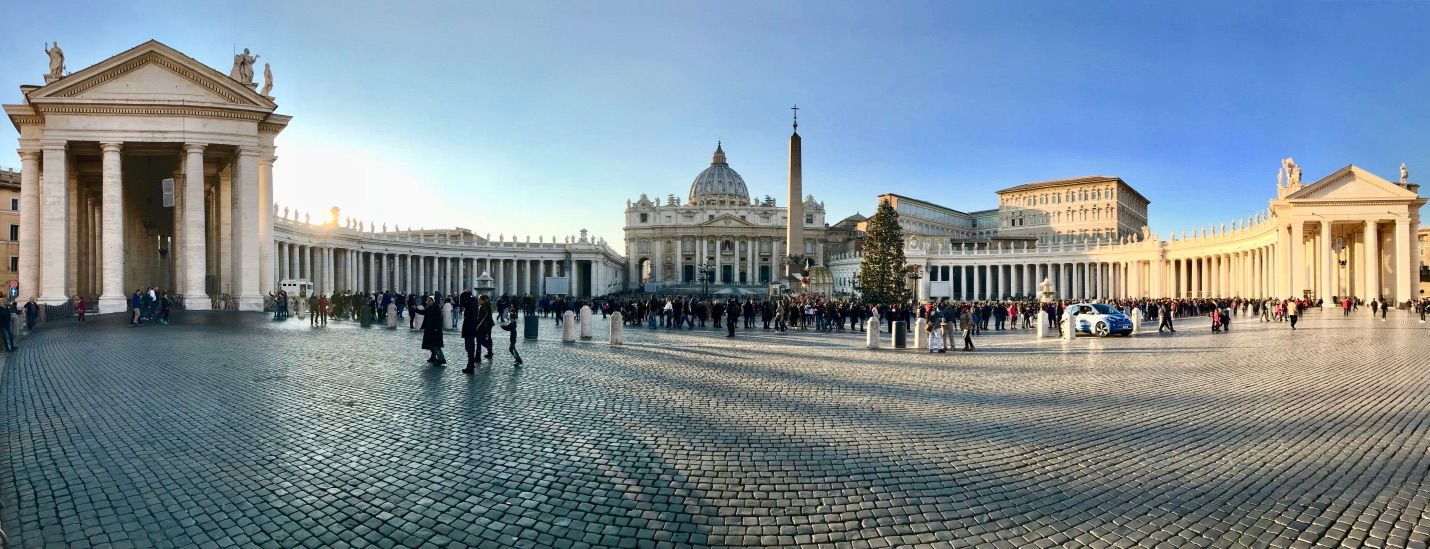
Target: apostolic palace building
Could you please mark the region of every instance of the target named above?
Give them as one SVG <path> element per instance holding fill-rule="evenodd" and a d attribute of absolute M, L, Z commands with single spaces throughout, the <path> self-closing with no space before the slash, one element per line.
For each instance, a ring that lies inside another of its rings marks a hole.
<path fill-rule="evenodd" d="M 786 283 L 787 257 L 833 276 L 833 293 L 855 294 L 860 261 L 856 214 L 829 227 L 823 204 L 803 192 L 799 135 L 791 135 L 789 178 L 784 203 L 754 198 L 718 143 L 709 166 L 697 175 L 684 198 L 641 195 L 626 206 L 624 254 L 583 230 L 565 237 L 478 234 L 466 228 L 403 228 L 342 218 L 336 207 L 318 219 L 273 204 L 278 137 L 293 119 L 277 112 L 270 69 L 264 65 L 262 89 L 254 77 L 256 57 L 244 49 L 226 74 L 153 40 L 71 73 L 57 44 L 52 50 L 44 84 L 20 86 L 21 101 L 3 107 L 19 134 L 18 225 L 9 232 L 18 243 L 16 296 L 55 305 L 81 295 L 105 312 L 124 311 L 127 296 L 141 286 L 168 289 L 190 310 L 230 305 L 246 310 L 261 310 L 266 296 L 280 288 L 332 292 L 352 291 L 457 292 L 488 272 L 502 294 L 568 293 L 586 297 L 628 290 L 688 291 L 708 273 L 714 284 L 754 290 L 775 282 Z M 1419 296 L 1419 211 L 1425 201 L 1403 167 L 1396 182 L 1351 165 L 1302 185 L 1300 169 L 1289 157 L 1265 210 L 1219 225 L 1163 238 L 1148 228 L 1148 199 L 1118 177 L 1093 176 L 1022 184 L 998 192 L 996 209 L 967 212 L 896 194 L 879 195 L 901 213 L 910 278 L 920 298 L 989 299 L 1033 295 L 1038 281 L 1049 279 L 1062 297 L 1097 299 L 1133 297 L 1381 296 L 1400 303 Z"/>

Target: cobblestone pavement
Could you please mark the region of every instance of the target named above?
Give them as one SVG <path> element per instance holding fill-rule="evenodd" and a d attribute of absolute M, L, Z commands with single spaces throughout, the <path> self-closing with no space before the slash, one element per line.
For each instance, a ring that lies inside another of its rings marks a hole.
<path fill-rule="evenodd" d="M 1202 320 L 1181 322 L 1176 335 L 1038 342 L 1024 331 L 981 337 L 976 353 L 863 350 L 856 334 L 742 332 L 733 342 L 714 330 L 681 332 L 629 329 L 625 347 L 556 341 L 551 320 L 543 320 L 543 341 L 519 343 L 527 365 L 515 370 L 500 345 L 496 365 L 473 376 L 425 364 L 418 333 L 337 323 L 311 330 L 305 321 L 272 322 L 257 314 L 193 313 L 171 325 L 130 328 L 117 318 L 42 328 L 7 360 L 1 385 L 0 500 L 11 546 L 186 547 L 820 545 L 848 547 L 907 546 L 1349 546 L 1425 547 L 1430 530 L 1430 359 L 1426 325 L 1397 313 L 1387 321 L 1313 313 L 1294 334 L 1287 325 L 1236 321 L 1231 334 L 1213 335 Z M 461 355 L 459 338 L 448 337 L 449 357 Z"/>

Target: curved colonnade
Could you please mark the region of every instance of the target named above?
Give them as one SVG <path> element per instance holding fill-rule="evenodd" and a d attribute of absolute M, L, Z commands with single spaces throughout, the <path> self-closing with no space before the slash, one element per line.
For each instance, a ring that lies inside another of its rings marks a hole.
<path fill-rule="evenodd" d="M 489 241 L 462 230 L 373 232 L 330 223 L 319 225 L 277 217 L 274 226 L 275 283 L 293 279 L 312 282 L 315 291 L 324 293 L 397 291 L 403 293 L 441 292 L 450 296 L 475 285 L 475 279 L 485 272 L 493 278 L 497 295 L 545 295 L 549 291 L 580 296 L 598 296 L 620 290 L 624 283 L 621 277 L 624 259 L 604 242 L 584 236 L 563 242 L 519 242 L 512 240 Z M 568 276 L 570 292 L 556 292 L 560 288 L 546 288 L 546 276 Z"/>
<path fill-rule="evenodd" d="M 1280 188 L 1269 209 L 1234 223 L 1205 229 L 1163 241 L 1144 228 L 1143 235 L 1117 240 L 1058 240 L 1014 243 L 994 240 L 962 245 L 931 237 L 906 238 L 905 261 L 920 272 L 915 291 L 918 299 L 995 300 L 1034 296 L 1041 280 L 1049 278 L 1059 299 L 1287 297 L 1329 298 L 1349 295 L 1366 300 L 1382 298 L 1399 303 L 1418 298 L 1417 244 L 1418 212 L 1427 200 L 1418 196 L 1418 184 L 1394 184 L 1349 165 L 1312 185 Z M 830 267 L 839 293 L 852 293 L 863 255 L 855 253 L 833 257 Z"/>

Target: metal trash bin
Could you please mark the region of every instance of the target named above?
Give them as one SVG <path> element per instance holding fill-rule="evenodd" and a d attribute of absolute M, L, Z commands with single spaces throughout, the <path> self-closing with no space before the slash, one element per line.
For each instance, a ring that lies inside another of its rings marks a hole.
<path fill-rule="evenodd" d="M 540 317 L 535 315 L 524 315 L 524 339 L 529 339 L 534 340 L 538 338 L 538 330 Z"/>

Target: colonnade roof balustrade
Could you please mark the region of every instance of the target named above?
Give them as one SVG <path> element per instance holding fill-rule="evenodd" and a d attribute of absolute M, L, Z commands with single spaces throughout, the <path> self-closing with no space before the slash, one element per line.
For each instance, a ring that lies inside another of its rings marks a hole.
<path fill-rule="evenodd" d="M 1098 238 L 1056 237 L 1041 239 L 1034 243 L 991 240 L 975 245 L 950 243 L 943 239 L 917 236 L 906 238 L 905 257 L 949 259 L 967 258 L 973 261 L 997 260 L 1006 258 L 1024 260 L 1033 256 L 1047 256 L 1051 258 L 1080 257 L 1093 252 L 1102 256 L 1112 256 L 1122 253 L 1144 253 L 1148 250 L 1161 248 L 1169 257 L 1204 254 L 1233 253 L 1238 250 L 1227 250 L 1226 245 L 1275 237 L 1275 217 L 1267 210 L 1236 221 L 1202 228 L 1191 232 L 1183 231 L 1179 237 L 1175 233 L 1169 240 L 1160 240 L 1158 234 L 1144 228 L 1142 235 L 1132 235 L 1114 240 Z M 831 265 L 862 261 L 862 253 L 857 251 L 831 257 Z"/>
<path fill-rule="evenodd" d="M 480 236 L 466 229 L 457 228 L 384 230 L 374 228 L 364 229 L 347 226 L 353 220 L 345 219 L 340 222 L 314 223 L 299 220 L 297 212 L 293 211 L 285 218 L 282 213 L 274 217 L 275 235 L 279 240 L 307 245 L 340 247 L 401 253 L 416 252 L 436 254 L 499 252 L 521 252 L 537 254 L 556 252 L 561 254 L 572 253 L 598 254 L 611 263 L 622 264 L 626 259 L 608 244 L 604 238 L 585 236 L 569 235 L 559 242 L 554 235 L 548 241 L 544 235 L 532 242 L 529 235 L 524 242 L 517 240 L 515 235 L 498 235 L 497 239 L 489 239 L 490 235 Z"/>

